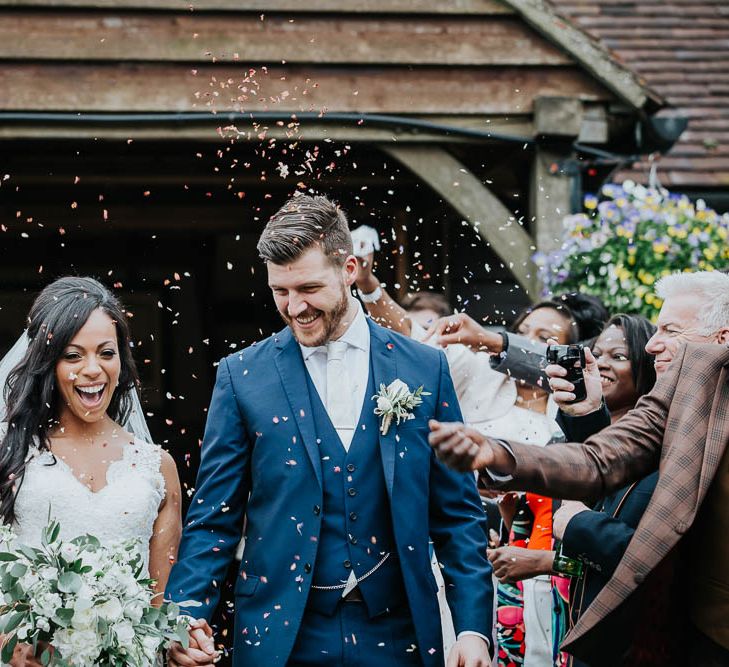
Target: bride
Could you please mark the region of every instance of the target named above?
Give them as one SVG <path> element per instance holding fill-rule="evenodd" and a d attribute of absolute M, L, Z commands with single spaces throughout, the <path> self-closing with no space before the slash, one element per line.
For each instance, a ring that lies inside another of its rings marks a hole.
<path fill-rule="evenodd" d="M 179 477 L 172 457 L 157 446 L 148 442 L 149 436 L 136 392 L 138 378 L 131 352 L 129 329 L 119 301 L 98 281 L 85 277 L 64 277 L 47 286 L 36 299 L 29 314 L 27 331 L 0 365 L 0 379 L 6 404 L 4 411 L 0 400 L 0 505 L 1 521 L 13 524 L 20 541 L 35 546 L 41 544 L 41 533 L 50 517 L 60 522 L 63 540 L 90 532 L 106 544 L 133 538 L 148 546 L 145 558 L 150 575 L 155 581 L 156 601 L 159 605 L 176 554 L 181 532 L 181 498 Z M 29 645 L 18 645 L 10 665 L 41 665 Z"/>

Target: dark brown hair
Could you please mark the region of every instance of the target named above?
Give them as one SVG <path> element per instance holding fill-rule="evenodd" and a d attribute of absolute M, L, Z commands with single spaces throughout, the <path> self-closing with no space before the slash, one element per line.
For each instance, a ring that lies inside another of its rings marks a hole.
<path fill-rule="evenodd" d="M 312 196 L 296 193 L 271 217 L 259 239 L 257 246 L 260 257 L 265 261 L 275 264 L 286 264 L 294 261 L 311 248 L 318 245 L 330 261 L 337 266 L 342 266 L 347 256 L 353 254 L 353 245 L 346 215 L 336 203 L 323 196 Z"/>
<path fill-rule="evenodd" d="M 435 292 L 425 291 L 421 291 L 407 295 L 402 301 L 401 305 L 407 312 L 415 312 L 425 310 L 432 310 L 440 317 L 446 317 L 452 314 L 453 310 L 445 297 L 441 294 Z"/>

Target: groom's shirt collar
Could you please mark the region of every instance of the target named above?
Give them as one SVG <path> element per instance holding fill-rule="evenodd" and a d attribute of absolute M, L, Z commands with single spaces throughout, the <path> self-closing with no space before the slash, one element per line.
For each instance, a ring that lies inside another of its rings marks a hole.
<path fill-rule="evenodd" d="M 369 354 L 370 342 L 370 331 L 362 306 L 358 303 L 355 317 L 345 332 L 338 340 L 348 343 L 348 345 L 363 351 Z M 299 344 L 304 360 L 306 361 L 317 352 L 321 352 L 326 356 L 327 349 L 325 345 L 314 347 L 309 347 Z"/>

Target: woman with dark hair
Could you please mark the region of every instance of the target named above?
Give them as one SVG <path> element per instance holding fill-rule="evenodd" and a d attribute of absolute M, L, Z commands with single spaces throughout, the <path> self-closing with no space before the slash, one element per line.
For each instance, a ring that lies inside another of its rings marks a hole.
<path fill-rule="evenodd" d="M 563 501 L 554 514 L 554 533 L 562 542 L 561 555 L 581 561 L 584 573 L 572 582 L 569 601 L 555 595 L 555 645 L 559 643 L 569 622 L 572 626 L 608 581 L 620 561 L 654 491 L 658 473 L 654 473 L 635 484 L 622 489 L 599 502 L 592 510 L 580 503 Z M 617 315 L 609 320 L 593 347 L 593 355 L 599 369 L 605 408 L 600 414 L 590 418 L 571 418 L 560 410 L 557 420 L 569 441 L 582 441 L 628 412 L 640 397 L 651 390 L 656 378 L 652 356 L 645 351 L 645 346 L 656 328 L 641 315 Z M 671 665 L 673 657 L 668 632 L 663 631 L 668 620 L 660 613 L 667 608 L 665 585 L 658 588 L 650 584 L 642 590 L 655 606 L 651 622 L 636 623 L 636 610 L 642 607 L 640 599 L 634 599 L 613 618 L 609 636 L 604 638 L 612 646 L 623 643 L 624 665 Z M 524 549 L 506 547 L 490 553 L 495 573 L 500 580 L 511 582 L 540 573 L 554 573 L 556 552 L 529 553 Z M 569 658 L 569 665 L 586 667 L 585 663 Z M 554 587 L 555 594 L 564 593 L 564 588 Z"/>
<path fill-rule="evenodd" d="M 151 578 L 155 579 L 156 603 L 161 604 L 161 598 L 177 549 L 181 530 L 180 485 L 174 461 L 166 452 L 130 433 L 129 424 L 143 422 L 142 414 L 134 414 L 136 391 L 139 382 L 132 355 L 129 329 L 120 303 L 100 282 L 86 277 L 64 277 L 47 286 L 34 302 L 28 317 L 27 346 L 19 345 L 19 358 L 4 382 L 5 412 L 0 428 L 0 510 L 2 521 L 13 525 L 20 542 L 38 547 L 49 516 L 60 523 L 61 537 L 67 540 L 90 532 L 106 545 L 132 538 L 138 540 Z M 31 646 L 19 645 L 10 665 L 40 665 Z"/>

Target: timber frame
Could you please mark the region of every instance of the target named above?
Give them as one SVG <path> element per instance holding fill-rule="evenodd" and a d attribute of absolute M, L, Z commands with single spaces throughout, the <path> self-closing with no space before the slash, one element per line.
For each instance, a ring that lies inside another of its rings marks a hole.
<path fill-rule="evenodd" d="M 658 109 L 664 102 L 592 39 L 557 15 L 545 0 L 359 0 L 355 2 L 272 0 L 201 0 L 192 4 L 178 0 L 0 0 L 0 88 L 11 93 L 0 98 L 0 140 L 108 140 L 214 142 L 321 141 L 370 144 L 399 162 L 430 187 L 479 233 L 523 288 L 534 295 L 538 287 L 530 257 L 535 249 L 549 250 L 559 243 L 562 216 L 574 209 L 581 181 L 574 167 L 579 145 L 587 144 L 609 154 L 642 118 Z M 524 158 L 530 160 L 527 212 L 506 206 L 506 193 L 494 191 L 483 175 L 456 156 L 505 141 L 529 146 Z M 387 115 L 391 124 L 367 122 L 372 115 Z"/>

